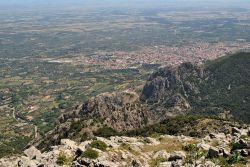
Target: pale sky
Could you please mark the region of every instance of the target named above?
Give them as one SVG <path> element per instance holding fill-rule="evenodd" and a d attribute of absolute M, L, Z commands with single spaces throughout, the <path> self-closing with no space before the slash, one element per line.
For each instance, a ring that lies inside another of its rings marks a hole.
<path fill-rule="evenodd" d="M 173 4 L 177 6 L 195 6 L 193 7 L 201 6 L 214 7 L 212 6 L 225 7 L 241 7 L 250 6 L 250 0 L 0 0 L 0 5 L 52 5 L 59 5 L 68 4 L 73 5 L 77 4 L 88 5 L 108 6 L 113 5 L 117 6 L 121 5 L 121 6 L 125 5 L 129 6 L 145 6 L 143 5 L 150 6 L 155 6 L 162 5 Z"/>

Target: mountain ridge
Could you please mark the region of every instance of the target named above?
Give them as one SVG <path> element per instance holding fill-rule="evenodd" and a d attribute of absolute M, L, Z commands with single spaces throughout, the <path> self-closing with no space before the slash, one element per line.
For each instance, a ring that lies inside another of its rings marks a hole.
<path fill-rule="evenodd" d="M 127 132 L 143 128 L 149 126 L 153 126 L 169 118 L 173 118 L 177 116 L 194 115 L 214 116 L 226 119 L 241 119 L 247 123 L 250 113 L 247 109 L 249 99 L 245 99 L 246 103 L 242 103 L 242 98 L 248 98 L 250 91 L 248 81 L 250 77 L 250 53 L 236 53 L 238 54 L 229 55 L 219 59 L 202 64 L 184 63 L 179 66 L 172 67 L 170 66 L 162 68 L 150 75 L 140 95 L 132 91 L 128 91 L 108 93 L 103 93 L 91 98 L 85 103 L 76 107 L 73 111 L 68 112 L 61 115 L 57 124 L 56 128 L 45 136 L 45 140 L 39 141 L 37 145 L 44 147 L 43 145 L 58 144 L 61 138 L 74 138 L 80 140 L 84 140 L 93 137 L 97 132 L 102 130 L 108 133 L 123 132 Z M 236 94 L 237 89 L 233 90 L 238 86 L 241 88 L 240 93 Z M 234 100 L 235 105 L 229 104 Z M 235 83 L 231 85 L 229 91 L 229 83 Z M 49 141 L 50 144 L 47 143 L 43 141 Z M 242 114 L 245 116 L 243 119 Z"/>

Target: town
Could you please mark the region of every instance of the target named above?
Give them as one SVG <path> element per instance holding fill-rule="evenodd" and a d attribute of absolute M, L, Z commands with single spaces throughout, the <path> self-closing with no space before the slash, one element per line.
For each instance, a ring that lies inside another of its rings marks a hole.
<path fill-rule="evenodd" d="M 242 41 L 243 42 L 238 42 L 224 43 L 220 42 L 216 43 L 201 42 L 197 42 L 182 46 L 163 46 L 143 47 L 137 51 L 116 51 L 112 52 L 98 51 L 94 54 L 90 56 L 83 55 L 81 54 L 68 57 L 58 58 L 47 58 L 42 60 L 55 63 L 67 63 L 75 65 L 98 65 L 106 69 L 121 69 L 136 68 L 144 64 L 150 64 L 171 65 L 178 65 L 184 62 L 190 62 L 199 63 L 203 62 L 207 60 L 212 60 L 222 56 L 242 50 L 250 50 L 250 43 Z"/>

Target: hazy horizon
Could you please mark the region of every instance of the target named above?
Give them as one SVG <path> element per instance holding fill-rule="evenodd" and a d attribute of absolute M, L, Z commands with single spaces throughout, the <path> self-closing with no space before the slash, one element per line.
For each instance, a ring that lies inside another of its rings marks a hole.
<path fill-rule="evenodd" d="M 166 7 L 203 7 L 207 8 L 216 7 L 230 8 L 235 7 L 249 8 L 250 6 L 249 0 L 195 0 L 154 0 L 156 1 L 148 0 L 104 0 L 100 2 L 101 1 L 93 0 L 52 0 L 54 1 L 48 0 L 27 0 L 23 1 L 17 0 L 10 0 L 6 1 L 0 1 L 0 6 L 4 7 L 7 6 L 14 7 L 12 6 L 18 7 L 22 6 L 27 7 L 32 7 L 36 6 L 38 7 L 45 6 L 49 6 L 53 7 L 58 6 L 58 7 L 67 5 L 68 6 L 83 5 L 87 6 L 110 7 L 110 6 L 117 7 L 162 7 L 162 5 Z"/>

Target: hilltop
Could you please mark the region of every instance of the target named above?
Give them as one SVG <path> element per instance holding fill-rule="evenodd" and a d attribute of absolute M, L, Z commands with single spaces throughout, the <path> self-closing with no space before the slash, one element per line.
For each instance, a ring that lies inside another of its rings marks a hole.
<path fill-rule="evenodd" d="M 192 167 L 199 166 L 197 167 L 237 166 L 248 166 L 250 163 L 249 159 L 250 153 L 250 130 L 245 127 L 238 128 L 236 127 L 230 127 L 223 133 L 211 133 L 203 137 L 199 138 L 190 137 L 182 135 L 175 136 L 167 135 L 161 135 L 149 137 L 142 137 L 112 136 L 108 138 L 98 137 L 82 142 L 77 142 L 67 139 L 61 139 L 58 145 L 51 147 L 50 151 L 47 151 L 42 153 L 33 146 L 32 146 L 24 151 L 24 155 L 20 157 L 12 157 L 0 159 L 0 166 L 17 167 L 33 167 L 52 166 L 56 167 L 60 166 L 69 167 L 121 167 L 125 166 L 132 167 L 181 167 L 188 166 Z"/>

